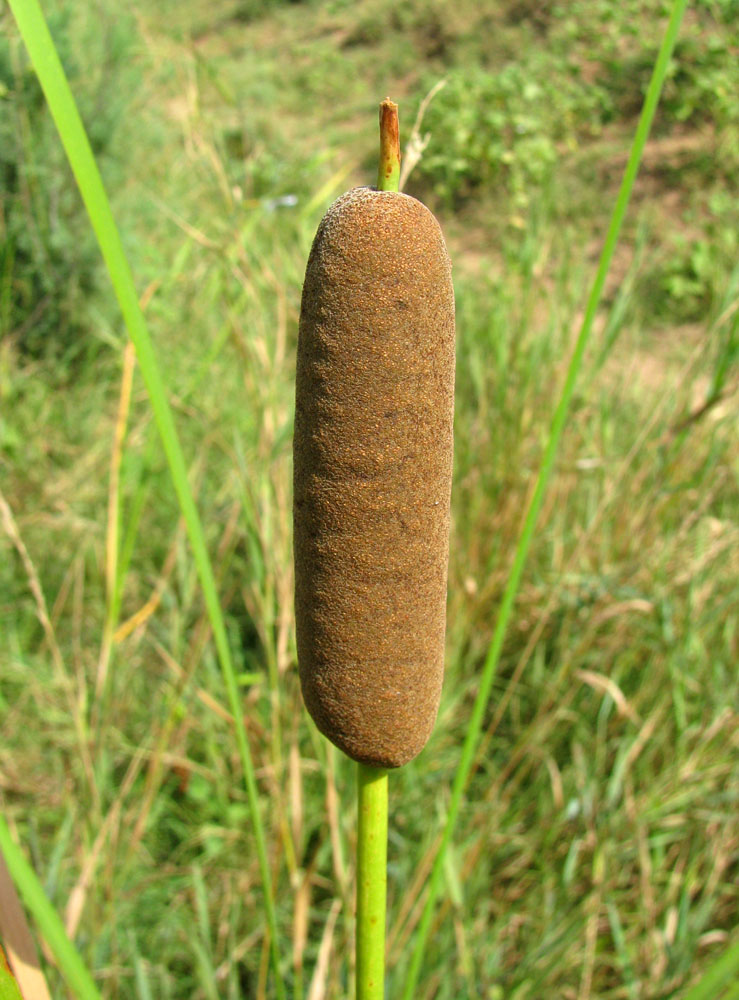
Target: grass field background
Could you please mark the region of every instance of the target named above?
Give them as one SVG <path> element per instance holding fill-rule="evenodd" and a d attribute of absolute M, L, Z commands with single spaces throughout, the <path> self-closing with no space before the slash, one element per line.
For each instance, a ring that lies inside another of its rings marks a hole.
<path fill-rule="evenodd" d="M 295 344 L 303 269 L 316 224 L 330 201 L 348 187 L 376 178 L 376 103 L 387 94 L 399 102 L 404 145 L 422 100 L 442 80 L 420 128 L 430 139 L 405 188 L 438 213 L 454 261 L 458 352 L 446 684 L 438 724 L 426 751 L 390 781 L 388 997 L 402 985 L 459 753 L 521 523 L 615 197 L 668 8 L 662 3 L 387 3 L 174 2 L 88 5 L 73 1 L 43 3 L 112 200 L 176 416 L 216 573 L 257 771 L 289 996 L 345 998 L 352 980 L 354 769 L 317 734 L 302 708 L 295 664 L 291 538 L 291 444 Z M 733 0 L 691 4 L 647 150 L 515 608 L 423 968 L 418 998 L 679 998 L 732 941 L 738 921 L 739 491 L 738 487 L 739 223 L 739 10 Z M 233 726 L 190 551 L 145 392 L 78 194 L 14 24 L 2 9 L 0 38 L 0 805 L 107 998 L 271 997 L 262 888 Z M 64 994 L 56 971 L 45 965 L 54 996 Z"/>

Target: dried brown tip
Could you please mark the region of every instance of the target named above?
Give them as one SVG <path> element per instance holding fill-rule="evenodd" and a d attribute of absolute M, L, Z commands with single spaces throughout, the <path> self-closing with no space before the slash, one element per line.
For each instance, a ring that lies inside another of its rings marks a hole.
<path fill-rule="evenodd" d="M 454 371 L 454 305 L 450 262 L 437 221 L 419 201 L 401 194 L 359 187 L 338 199 L 321 222 L 308 261 L 302 300 L 298 349 L 294 451 L 294 519 L 298 658 L 304 700 L 319 729 L 351 758 L 379 767 L 399 767 L 424 747 L 436 718 L 442 685 L 451 478 Z"/>
<path fill-rule="evenodd" d="M 379 117 L 380 135 L 380 150 L 377 189 L 387 191 L 397 191 L 399 186 L 401 155 L 399 137 L 398 106 L 387 97 L 380 105 Z"/>

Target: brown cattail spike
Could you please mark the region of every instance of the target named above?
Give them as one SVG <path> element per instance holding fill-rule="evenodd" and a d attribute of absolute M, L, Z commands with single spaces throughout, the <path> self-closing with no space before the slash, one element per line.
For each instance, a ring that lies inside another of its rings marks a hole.
<path fill-rule="evenodd" d="M 451 476 L 454 373 L 454 303 L 450 262 L 437 221 L 419 201 L 399 193 L 357 187 L 335 202 L 320 224 L 307 264 L 299 330 L 294 451 L 294 517 L 298 659 L 304 700 L 319 729 L 354 760 L 379 767 L 396 767 L 410 760 L 423 748 L 435 721 L 442 685 Z"/>

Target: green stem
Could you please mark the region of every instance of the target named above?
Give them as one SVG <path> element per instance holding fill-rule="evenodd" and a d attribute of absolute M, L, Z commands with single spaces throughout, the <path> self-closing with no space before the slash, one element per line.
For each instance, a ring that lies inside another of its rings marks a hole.
<path fill-rule="evenodd" d="M 380 152 L 377 189 L 383 191 L 390 191 L 397 192 L 399 188 L 401 154 L 399 140 L 398 106 L 387 97 L 380 105 Z"/>
<path fill-rule="evenodd" d="M 358 815 L 357 878 L 356 983 L 356 1000 L 383 1000 L 384 994 L 387 836 L 388 822 L 388 776 L 385 770 L 357 764 Z"/>
<path fill-rule="evenodd" d="M 546 489 L 553 470 L 558 447 L 566 421 L 577 378 L 590 337 L 612 257 L 616 245 L 679 29 L 688 0 L 673 0 L 671 14 L 653 71 L 628 161 L 611 218 L 596 274 L 588 299 L 584 317 L 570 361 L 559 401 L 552 420 L 547 444 L 516 548 L 513 563 L 503 596 L 492 640 L 486 657 L 459 764 L 455 775 L 447 818 L 439 850 L 435 859 L 426 900 L 401 1000 L 412 1000 L 416 995 L 416 985 L 442 879 L 446 852 L 451 841 L 468 779 L 479 743 L 485 712 L 498 666 L 505 636 Z"/>

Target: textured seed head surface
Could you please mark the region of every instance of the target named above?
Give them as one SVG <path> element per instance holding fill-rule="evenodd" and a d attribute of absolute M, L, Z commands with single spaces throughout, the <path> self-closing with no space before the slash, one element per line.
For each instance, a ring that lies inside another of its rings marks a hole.
<path fill-rule="evenodd" d="M 424 747 L 437 715 L 442 685 L 451 480 L 454 373 L 454 303 L 450 262 L 438 223 L 427 208 L 408 195 L 357 187 L 334 202 L 320 224 L 308 260 L 302 299 L 298 346 L 294 448 L 294 519 L 297 641 L 301 684 L 305 703 L 319 729 L 351 758 L 378 767 L 399 767 Z"/>

